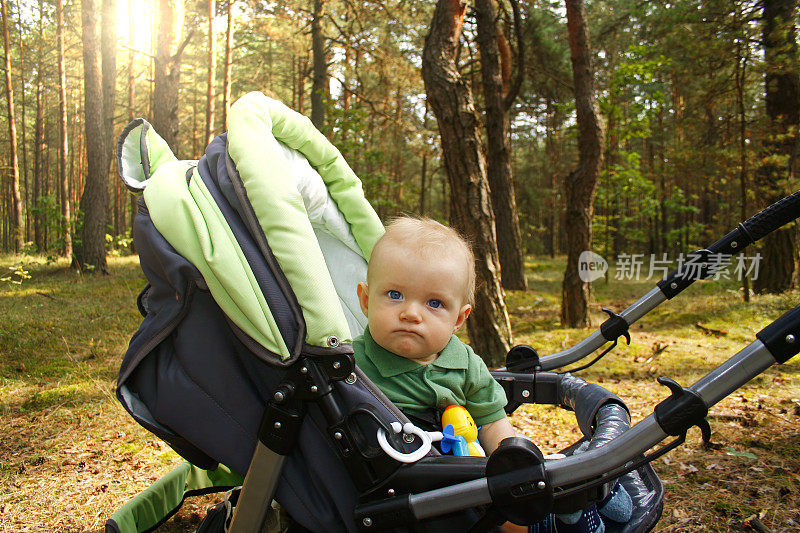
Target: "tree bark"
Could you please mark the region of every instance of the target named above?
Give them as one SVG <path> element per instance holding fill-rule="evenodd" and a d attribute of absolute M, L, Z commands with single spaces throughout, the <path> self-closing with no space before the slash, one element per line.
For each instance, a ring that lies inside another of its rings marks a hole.
<path fill-rule="evenodd" d="M 175 154 L 178 155 L 177 137 L 178 133 L 178 97 L 180 66 L 180 61 L 183 49 L 188 42 L 188 37 L 174 54 L 172 51 L 183 23 L 181 15 L 183 9 L 176 9 L 178 3 L 182 4 L 182 0 L 159 0 L 159 10 L 156 52 L 154 60 L 153 106 L 152 123 L 154 129 L 167 143 Z"/>
<path fill-rule="evenodd" d="M 422 70 L 428 101 L 438 121 L 446 172 L 450 186 L 450 222 L 471 240 L 475 249 L 478 287 L 474 309 L 468 320 L 469 337 L 473 348 L 491 363 L 499 363 L 505 356 L 511 343 L 511 329 L 502 287 L 500 283 L 498 254 L 496 245 L 494 219 L 479 131 L 471 93 L 459 74 L 456 63 L 456 55 L 467 4 L 466 0 L 438 0 L 429 31 L 425 41 Z"/>
<path fill-rule="evenodd" d="M 108 197 L 107 184 L 108 160 L 106 155 L 105 124 L 101 54 L 100 7 L 97 0 L 83 0 L 81 4 L 82 20 L 84 72 L 84 101 L 87 173 L 80 205 L 83 216 L 83 236 L 81 245 L 76 251 L 78 266 L 84 271 L 107 274 L 105 243 Z"/>
<path fill-rule="evenodd" d="M 561 320 L 564 325 L 571 327 L 581 327 L 590 325 L 588 310 L 589 284 L 581 280 L 578 271 L 578 260 L 581 253 L 591 249 L 593 202 L 603 161 L 603 127 L 594 93 L 594 75 L 586 14 L 583 0 L 566 0 L 566 10 L 575 93 L 579 159 L 578 166 L 565 180 L 566 212 L 565 227 L 567 237 L 568 261 L 562 286 Z"/>
<path fill-rule="evenodd" d="M 311 121 L 317 129 L 321 129 L 325 122 L 325 101 L 328 91 L 327 84 L 328 80 L 327 63 L 325 55 L 325 47 L 324 38 L 322 30 L 322 19 L 324 15 L 326 0 L 314 0 L 314 10 L 311 27 L 312 37 L 313 74 L 311 100 Z"/>
<path fill-rule="evenodd" d="M 3 32 L 5 56 L 5 78 L 6 84 L 10 150 L 10 162 L 12 173 L 12 181 L 11 186 L 13 214 L 13 224 L 11 228 L 13 246 L 16 252 L 20 252 L 24 245 L 24 226 L 20 188 L 20 178 L 17 147 L 14 100 L 14 91 L 12 81 L 12 73 L 10 43 L 8 20 L 7 1 L 3 0 L 2 5 Z"/>
<path fill-rule="evenodd" d="M 765 83 L 765 100 L 769 131 L 764 143 L 761 166 L 755 174 L 763 208 L 776 201 L 789 192 L 782 183 L 793 183 L 797 173 L 797 160 L 799 143 L 798 128 L 800 124 L 800 70 L 798 63 L 797 29 L 795 22 L 797 14 L 797 3 L 793 0 L 764 0 L 763 5 L 763 39 L 766 68 Z M 792 226 L 775 231 L 766 236 L 762 242 L 761 253 L 763 257 L 758 278 L 754 280 L 754 290 L 759 293 L 769 292 L 774 293 L 782 292 L 795 286 L 797 273 L 797 229 Z"/>
<path fill-rule="evenodd" d="M 113 149 L 116 92 L 117 64 L 117 22 L 116 18 L 117 6 L 117 0 L 103 0 L 102 6 L 101 25 L 102 86 L 103 90 L 104 128 L 103 138 L 105 143 L 104 156 L 105 156 L 106 182 L 109 180 Z M 113 210 L 114 236 L 119 235 L 119 206 L 120 180 L 112 179 L 114 193 L 113 204 Z"/>
<path fill-rule="evenodd" d="M 134 50 L 133 50 L 135 30 L 135 26 L 133 14 L 134 6 L 134 0 L 128 0 L 128 14 L 129 18 L 128 31 L 129 46 L 128 63 L 128 119 L 132 121 L 135 117 L 135 88 L 134 65 Z M 129 217 L 130 223 L 129 227 L 130 233 L 131 238 L 133 234 L 133 224 L 135 219 L 136 209 L 136 200 L 134 195 L 129 192 L 124 192 L 129 201 Z M 132 238 L 130 241 L 130 249 L 131 253 L 136 253 L 135 246 Z"/>
<path fill-rule="evenodd" d="M 499 42 L 500 38 L 496 23 L 497 14 L 493 0 L 476 0 L 475 4 L 477 23 L 478 42 L 480 51 L 482 81 L 486 112 L 486 124 L 488 151 L 487 164 L 487 173 L 494 213 L 502 283 L 504 289 L 527 290 L 527 279 L 525 273 L 524 258 L 510 157 L 509 134 L 509 122 L 507 117 Z"/>
<path fill-rule="evenodd" d="M 45 250 L 41 208 L 42 184 L 42 163 L 44 144 L 43 81 L 42 73 L 44 66 L 43 52 L 44 42 L 44 21 L 43 0 L 39 0 L 39 42 L 37 46 L 36 106 L 35 131 L 33 188 L 34 192 L 33 204 L 35 208 L 34 219 L 34 240 L 37 252 L 41 253 Z"/>
<path fill-rule="evenodd" d="M 739 121 L 739 151 L 740 167 L 739 171 L 740 219 L 744 220 L 748 217 L 747 196 L 747 142 L 745 97 L 746 69 L 749 55 L 742 45 L 742 39 L 738 39 L 736 46 L 736 60 L 734 76 L 736 91 L 737 109 Z M 742 276 L 743 302 L 750 302 L 749 276 Z M 740 14 L 737 7 L 736 16 L 738 21 Z"/>
<path fill-rule="evenodd" d="M 206 144 L 211 142 L 215 133 L 215 95 L 216 63 L 216 40 L 213 27 L 213 23 L 216 12 L 216 0 L 208 0 L 208 40 L 207 57 L 208 65 L 207 74 L 206 117 L 205 134 Z"/>
<path fill-rule="evenodd" d="M 31 212 L 29 198 L 31 192 L 28 181 L 28 170 L 26 128 L 26 92 L 23 81 L 21 88 L 21 129 L 22 177 L 22 182 L 24 189 L 24 193 L 22 196 L 25 218 L 24 222 L 25 228 L 25 235 L 24 239 L 26 242 L 31 240 L 32 227 L 31 220 Z M 18 29 L 20 41 L 20 71 L 23 77 L 25 76 L 25 63 L 24 59 L 25 55 L 23 48 L 24 39 L 22 15 L 22 10 L 17 8 L 18 24 Z"/>
<path fill-rule="evenodd" d="M 58 61 L 59 81 L 59 121 L 60 143 L 58 156 L 59 160 L 59 181 L 61 193 L 61 223 L 63 235 L 63 250 L 66 257 L 71 258 L 73 253 L 71 222 L 71 207 L 69 189 L 69 176 L 67 170 L 67 164 L 69 140 L 67 129 L 66 73 L 65 69 L 64 46 L 64 9 L 63 0 L 58 0 L 56 8 L 57 16 Z"/>
<path fill-rule="evenodd" d="M 102 61 L 102 75 L 104 122 L 104 137 L 108 146 L 108 155 L 106 160 L 110 162 L 114 135 L 114 126 L 117 66 L 117 23 L 116 19 L 117 5 L 117 0 L 103 0 L 102 9 L 101 49 Z"/>
<path fill-rule="evenodd" d="M 225 50 L 224 71 L 223 106 L 223 128 L 227 130 L 227 116 L 231 103 L 231 85 L 232 63 L 233 35 L 233 14 L 232 7 L 234 0 L 227 0 L 227 15 L 226 38 Z"/>

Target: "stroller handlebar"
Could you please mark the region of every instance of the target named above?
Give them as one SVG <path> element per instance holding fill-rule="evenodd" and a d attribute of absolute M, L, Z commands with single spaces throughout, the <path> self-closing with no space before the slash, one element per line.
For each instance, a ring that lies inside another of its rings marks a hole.
<path fill-rule="evenodd" d="M 800 190 L 796 192 L 782 199 L 749 218 L 749 219 L 741 224 L 749 234 L 754 242 L 759 240 L 771 232 L 796 219 L 800 214 Z"/>
<path fill-rule="evenodd" d="M 636 460 L 642 460 L 643 454 L 671 435 L 681 437 L 671 444 L 676 445 L 682 443 L 687 430 L 703 420 L 709 408 L 777 362 L 782 363 L 800 352 L 800 305 L 784 315 L 757 334 L 757 339 L 688 388 L 678 388 L 702 403 L 705 408 L 699 415 L 688 416 L 673 407 L 682 405 L 682 395 L 673 390 L 673 394 L 658 405 L 652 414 L 612 439 L 607 439 L 596 447 L 589 447 L 585 452 L 544 462 L 541 476 L 521 483 L 516 490 L 526 491 L 520 498 L 536 498 L 535 491 L 558 498 L 561 491 L 585 481 L 601 477 L 613 471 L 624 473 Z M 482 477 L 477 479 L 435 490 L 409 495 L 405 505 L 417 519 L 424 519 L 481 505 L 492 504 L 497 496 L 492 494 L 492 477 Z M 625 415 L 614 410 L 625 409 L 611 402 L 602 408 L 611 408 L 605 413 L 599 410 L 597 420 L 604 418 L 611 420 Z M 648 461 L 660 455 L 657 450 L 643 460 Z M 598 423 L 598 433 L 605 432 Z M 666 450 L 672 449 L 668 443 Z"/>

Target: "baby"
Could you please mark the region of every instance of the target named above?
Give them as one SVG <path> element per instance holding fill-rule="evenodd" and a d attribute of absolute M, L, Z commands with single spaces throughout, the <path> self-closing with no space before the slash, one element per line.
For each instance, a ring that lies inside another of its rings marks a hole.
<path fill-rule="evenodd" d="M 478 439 L 488 455 L 505 439 L 516 435 L 504 411 L 507 400 L 502 388 L 492 377 L 482 359 L 467 345 L 461 342 L 454 334 L 464 323 L 471 311 L 475 284 L 474 257 L 469 246 L 456 231 L 430 219 L 403 217 L 393 221 L 373 249 L 368 268 L 367 283 L 358 283 L 357 292 L 361 307 L 368 319 L 368 329 L 354 341 L 355 362 L 377 386 L 399 407 L 411 415 L 421 415 L 433 407 L 440 414 L 448 405 L 459 404 L 467 409 L 480 429 Z"/>
<path fill-rule="evenodd" d="M 356 364 L 398 407 L 413 418 L 425 418 L 425 413 L 435 408 L 439 421 L 444 408 L 454 404 L 464 406 L 480 427 L 478 438 L 487 455 L 492 453 L 504 438 L 517 436 L 504 411 L 507 400 L 502 388 L 492 377 L 482 359 L 467 345 L 461 342 L 454 334 L 464 323 L 471 312 L 475 286 L 474 257 L 469 245 L 456 231 L 430 219 L 403 217 L 394 220 L 374 247 L 368 267 L 367 282 L 358 284 L 357 292 L 362 310 L 368 319 L 368 328 L 353 343 Z M 541 532 L 555 530 L 561 533 L 601 533 L 605 528 L 596 508 L 592 508 L 567 515 L 551 515 L 545 520 L 528 528 L 506 523 L 501 528 L 507 532 Z M 623 505 L 621 523 L 630 519 L 630 498 L 620 486 L 599 506 L 609 509 Z M 618 503 L 622 497 L 628 499 L 622 504 Z M 618 502 L 609 507 L 608 501 Z"/>

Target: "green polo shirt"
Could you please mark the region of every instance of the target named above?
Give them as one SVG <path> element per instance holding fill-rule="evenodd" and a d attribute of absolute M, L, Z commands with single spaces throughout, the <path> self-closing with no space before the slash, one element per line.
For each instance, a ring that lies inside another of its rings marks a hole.
<path fill-rule="evenodd" d="M 356 363 L 361 369 L 390 400 L 403 410 L 422 412 L 433 407 L 441 412 L 450 404 L 464 405 L 478 426 L 506 417 L 504 406 L 508 403 L 503 389 L 492 377 L 482 359 L 467 345 L 462 342 L 454 335 L 433 363 L 424 365 L 396 355 L 376 344 L 367 328 L 363 334 L 354 340 L 353 345 Z"/>

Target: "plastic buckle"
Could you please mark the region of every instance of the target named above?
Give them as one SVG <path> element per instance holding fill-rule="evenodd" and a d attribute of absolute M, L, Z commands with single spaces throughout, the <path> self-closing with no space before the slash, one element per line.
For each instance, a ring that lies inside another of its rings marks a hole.
<path fill-rule="evenodd" d="M 603 336 L 606 340 L 615 342 L 621 336 L 625 338 L 627 344 L 630 345 L 631 339 L 629 332 L 629 324 L 622 316 L 607 308 L 602 308 L 602 311 L 608 314 L 609 318 L 601 324 L 600 329 Z"/>
<path fill-rule="evenodd" d="M 708 422 L 705 418 L 708 413 L 708 407 L 702 398 L 694 391 L 680 385 L 672 379 L 662 376 L 657 379 L 658 383 L 668 387 L 671 391 L 670 397 L 659 403 L 655 409 L 655 419 L 663 431 L 669 436 L 684 436 L 691 427 L 698 426 L 701 431 L 703 443 L 706 447 L 710 445 L 711 428 Z"/>
<path fill-rule="evenodd" d="M 506 357 L 506 369 L 511 372 L 516 372 L 521 373 L 531 371 L 536 372 L 541 370 L 539 354 L 532 346 L 522 344 L 512 347 L 509 351 Z"/>
<path fill-rule="evenodd" d="M 540 450 L 528 439 L 517 437 L 504 439 L 488 459 L 486 468 L 489 490 L 493 503 L 493 507 L 509 521 L 520 524 L 532 524 L 544 519 L 552 510 L 554 502 L 552 485 L 549 481 L 544 465 L 544 457 Z"/>

